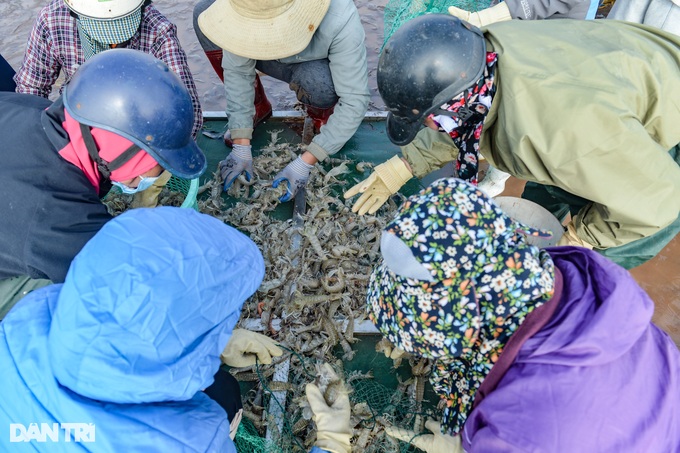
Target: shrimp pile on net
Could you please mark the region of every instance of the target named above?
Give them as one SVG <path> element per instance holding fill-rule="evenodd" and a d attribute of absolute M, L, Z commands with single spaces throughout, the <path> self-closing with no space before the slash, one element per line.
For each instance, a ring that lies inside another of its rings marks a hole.
<path fill-rule="evenodd" d="M 374 380 L 372 370 L 346 371 L 344 365 L 354 357 L 354 324 L 367 319 L 366 290 L 371 271 L 378 262 L 381 229 L 394 217 L 398 202 L 392 199 L 374 215 L 358 216 L 350 210 L 354 200 L 344 200 L 342 194 L 352 185 L 369 175 L 372 164 L 331 158 L 325 167 L 319 164 L 313 169 L 306 190 L 306 211 L 301 225 L 274 215 L 280 204 L 278 200 L 285 188 L 272 188 L 272 177 L 299 155 L 299 145 L 280 143 L 274 130 L 270 143 L 254 157 L 254 175 L 249 182 L 241 175 L 224 198 L 219 170 L 198 191 L 198 207 L 200 212 L 213 216 L 247 234 L 260 248 L 265 261 L 266 273 L 260 288 L 244 305 L 239 325 L 256 322 L 264 334 L 276 339 L 286 352 L 272 364 L 230 369 L 244 389 L 244 417 L 235 440 L 239 451 L 255 453 L 307 452 L 316 439 L 316 430 L 304 392 L 306 383 L 317 382 L 330 404 L 342 393 L 349 393 L 352 409 L 353 451 L 372 452 L 414 451 L 407 445 L 385 435 L 384 427 L 391 425 L 421 431 L 425 415 L 435 415 L 438 411 L 423 399 L 423 390 L 430 367 L 426 361 L 407 358 L 411 367 L 411 378 L 399 382 L 396 389 L 387 388 Z M 132 195 L 110 193 L 104 201 L 113 216 L 132 207 Z M 159 198 L 159 205 L 180 206 L 184 195 L 164 189 Z M 341 380 L 331 382 L 323 375 L 330 365 Z M 288 362 L 288 374 L 283 378 L 276 373 L 276 366 Z"/>
<path fill-rule="evenodd" d="M 353 200 L 343 200 L 342 193 L 359 179 L 346 180 L 347 173 L 358 171 L 363 178 L 369 174 L 370 164 L 331 159 L 332 168 L 328 170 L 317 164 L 312 171 L 306 190 L 307 207 L 303 225 L 296 225 L 293 220 L 278 220 L 270 214 L 277 208 L 282 190 L 273 188 L 271 178 L 297 156 L 300 146 L 278 142 L 275 131 L 270 144 L 254 157 L 254 176 L 250 182 L 241 177 L 229 189 L 231 205 L 222 198 L 222 182 L 218 172 L 199 189 L 199 210 L 218 218 L 248 235 L 259 247 L 265 260 L 266 272 L 260 288 L 244 305 L 240 325 L 255 319 L 267 335 L 277 340 L 287 352 L 272 365 L 230 370 L 240 382 L 252 387 L 244 398 L 244 422 L 236 440 L 238 449 L 270 452 L 307 451 L 317 437 L 304 393 L 305 384 L 319 379 L 319 366 L 330 363 L 340 376 L 345 376 L 345 383 L 326 383 L 329 389 L 349 389 L 352 405 L 353 451 L 379 452 L 407 450 L 407 446 L 387 436 L 382 428 L 393 424 L 406 428 L 419 430 L 424 422 L 423 414 L 432 415 L 436 409 L 423 407 L 423 389 L 430 366 L 421 360 L 410 359 L 413 377 L 400 384 L 396 391 L 374 382 L 370 371 L 345 373 L 343 365 L 354 357 L 354 323 L 367 319 L 366 290 L 371 270 L 379 262 L 380 232 L 394 215 L 398 206 L 392 199 L 375 215 L 359 216 L 351 211 Z M 289 371 L 285 381 L 275 375 L 276 365 L 289 360 Z M 277 420 L 271 413 L 282 413 Z M 266 431 L 270 441 L 263 440 Z"/>

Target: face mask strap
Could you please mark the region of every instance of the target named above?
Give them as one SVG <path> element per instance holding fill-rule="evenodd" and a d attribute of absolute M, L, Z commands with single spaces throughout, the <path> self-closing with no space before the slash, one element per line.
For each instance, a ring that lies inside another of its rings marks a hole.
<path fill-rule="evenodd" d="M 133 144 L 128 148 L 121 154 L 109 163 L 108 167 L 110 171 L 115 171 L 121 167 L 132 158 L 132 157 L 142 150 L 140 147 L 134 144 Z"/>
<path fill-rule="evenodd" d="M 90 127 L 81 123 L 80 126 L 81 134 L 90 157 L 97 165 L 98 170 L 103 177 L 110 180 L 111 171 L 108 166 L 108 163 L 101 158 L 97 147 L 93 137 L 91 133 Z"/>
<path fill-rule="evenodd" d="M 140 147 L 135 144 L 133 144 L 122 153 L 110 162 L 107 162 L 100 157 L 99 152 L 91 132 L 90 127 L 81 123 L 80 126 L 81 134 L 90 157 L 97 165 L 99 171 L 106 179 L 110 179 L 111 173 L 121 167 L 140 151 L 142 151 Z"/>

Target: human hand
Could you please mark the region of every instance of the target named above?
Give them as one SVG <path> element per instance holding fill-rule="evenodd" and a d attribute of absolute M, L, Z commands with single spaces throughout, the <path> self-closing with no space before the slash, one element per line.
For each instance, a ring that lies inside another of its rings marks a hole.
<path fill-rule="evenodd" d="M 590 250 L 593 250 L 593 245 L 578 237 L 575 226 L 573 220 L 567 224 L 567 229 L 559 240 L 557 244 L 559 246 L 577 246 L 586 248 Z"/>
<path fill-rule="evenodd" d="M 492 198 L 497 196 L 504 191 L 506 182 L 511 175 L 500 170 L 490 165 L 485 176 L 478 184 L 478 189 L 484 192 L 488 196 Z"/>
<path fill-rule="evenodd" d="M 314 445 L 324 450 L 334 453 L 351 453 L 351 448 L 350 440 L 352 433 L 350 422 L 351 410 L 348 392 L 339 392 L 336 399 L 330 406 L 318 386 L 310 383 L 306 387 L 306 394 L 309 405 L 313 413 L 313 419 L 317 426 L 317 439 Z M 331 371 L 331 375 L 335 377 L 335 373 Z M 335 381 L 340 380 L 336 377 Z"/>
<path fill-rule="evenodd" d="M 244 145 L 234 144 L 231 153 L 222 161 L 219 164 L 220 173 L 224 184 L 223 190 L 227 191 L 231 186 L 234 181 L 241 173 L 245 173 L 246 180 L 249 182 L 253 173 L 253 164 L 251 151 L 252 147 L 249 145 Z"/>
<path fill-rule="evenodd" d="M 434 420 L 430 419 L 425 423 L 425 428 L 434 434 L 429 434 L 421 435 L 415 432 L 394 427 L 389 427 L 385 428 L 385 432 L 390 436 L 414 446 L 428 453 L 465 453 L 462 445 L 460 436 L 453 436 L 442 434 L 440 424 Z"/>
<path fill-rule="evenodd" d="M 277 188 L 281 182 L 286 181 L 286 193 L 279 198 L 279 201 L 284 202 L 288 201 L 294 197 L 300 187 L 304 187 L 308 181 L 311 170 L 314 166 L 310 165 L 303 161 L 301 156 L 298 156 L 294 161 L 290 163 L 281 171 L 276 175 L 272 185 L 273 188 Z"/>
<path fill-rule="evenodd" d="M 348 190 L 344 195 L 346 199 L 362 193 L 361 197 L 354 203 L 352 211 L 362 215 L 367 213 L 372 214 L 376 212 L 387 200 L 392 195 L 396 193 L 413 175 L 403 161 L 399 156 L 393 156 L 391 159 L 377 166 L 372 174 L 365 180 L 357 184 Z"/>
<path fill-rule="evenodd" d="M 451 5 L 448 9 L 448 13 L 477 27 L 482 27 L 493 23 L 512 19 L 509 9 L 505 2 L 502 2 L 490 8 L 484 9 L 478 12 L 470 12 Z"/>
<path fill-rule="evenodd" d="M 264 335 L 244 329 L 234 329 L 231 337 L 227 345 L 221 355 L 222 362 L 231 367 L 245 367 L 254 365 L 258 361 L 262 364 L 270 364 L 273 357 L 282 356 L 283 350 L 277 346 L 275 341 Z"/>
<path fill-rule="evenodd" d="M 132 206 L 134 208 L 146 207 L 150 208 L 158 206 L 158 197 L 164 187 L 172 176 L 170 172 L 165 169 L 148 189 L 138 192 L 133 195 Z"/>

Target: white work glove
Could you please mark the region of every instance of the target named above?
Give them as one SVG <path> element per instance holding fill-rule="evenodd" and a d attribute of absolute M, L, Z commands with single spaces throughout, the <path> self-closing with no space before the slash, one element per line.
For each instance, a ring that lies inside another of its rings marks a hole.
<path fill-rule="evenodd" d="M 511 175 L 500 170 L 490 165 L 483 180 L 479 182 L 478 189 L 484 192 L 488 196 L 492 198 L 502 193 L 505 189 L 505 184 Z"/>
<path fill-rule="evenodd" d="M 275 176 L 272 186 L 273 188 L 277 188 L 281 182 L 286 181 L 286 193 L 279 198 L 279 201 L 284 202 L 288 201 L 294 197 L 300 187 L 304 187 L 307 183 L 311 170 L 315 166 L 305 163 L 299 155 L 294 161 L 290 163 L 281 171 Z"/>
<path fill-rule="evenodd" d="M 282 356 L 283 350 L 277 346 L 275 341 L 264 335 L 244 329 L 234 329 L 231 337 L 227 345 L 221 355 L 221 359 L 224 364 L 233 367 L 246 367 L 254 365 L 257 359 L 260 364 L 270 364 L 273 357 Z"/>
<path fill-rule="evenodd" d="M 574 224 L 572 219 L 567 225 L 567 228 L 563 235 L 560 239 L 557 244 L 559 246 L 578 246 L 586 248 L 590 250 L 593 250 L 593 245 L 589 243 L 578 237 Z"/>
<path fill-rule="evenodd" d="M 140 192 L 136 192 L 133 196 L 131 207 L 135 208 L 152 208 L 158 206 L 158 197 L 161 192 L 171 177 L 171 173 L 166 170 L 165 169 L 149 188 Z"/>
<path fill-rule="evenodd" d="M 490 8 L 484 9 L 478 12 L 470 12 L 451 5 L 448 9 L 448 13 L 477 27 L 482 27 L 493 23 L 510 20 L 512 19 L 508 6 L 505 2 L 502 2 Z"/>
<path fill-rule="evenodd" d="M 243 413 L 243 409 L 241 408 L 235 415 L 230 423 L 230 431 L 229 436 L 232 441 L 235 439 L 238 429 L 239 426 L 241 422 Z"/>
<path fill-rule="evenodd" d="M 324 450 L 334 453 L 351 453 L 351 446 L 350 439 L 352 435 L 352 429 L 350 425 L 350 421 L 351 411 L 349 397 L 347 393 L 340 393 L 332 406 L 328 405 L 318 386 L 310 383 L 306 385 L 306 394 L 309 405 L 313 413 L 313 419 L 317 427 L 317 439 L 314 445 Z"/>
<path fill-rule="evenodd" d="M 403 357 L 406 353 L 405 351 L 399 348 L 390 342 L 384 337 L 376 346 L 377 352 L 383 352 L 386 358 L 395 360 Z"/>
<path fill-rule="evenodd" d="M 425 423 L 425 428 L 434 433 L 427 435 L 419 435 L 419 433 L 394 427 L 389 427 L 385 428 L 385 434 L 414 446 L 428 453 L 465 453 L 461 441 L 460 436 L 452 436 L 441 433 L 440 424 L 434 420 L 430 419 Z"/>
<path fill-rule="evenodd" d="M 241 173 L 245 173 L 245 177 L 247 181 L 250 181 L 253 174 L 253 164 L 251 151 L 252 147 L 249 145 L 244 145 L 234 144 L 232 150 L 225 160 L 219 162 L 219 169 L 224 185 L 223 190 L 226 191 L 230 188 L 233 182 L 238 178 Z"/>
<path fill-rule="evenodd" d="M 407 166 L 399 156 L 394 156 L 387 161 L 377 166 L 374 171 L 368 178 L 349 189 L 344 195 L 346 199 L 362 193 L 361 197 L 354 203 L 352 211 L 362 215 L 367 213 L 372 214 L 376 212 L 387 200 L 392 195 L 398 192 L 401 187 L 413 177 Z"/>

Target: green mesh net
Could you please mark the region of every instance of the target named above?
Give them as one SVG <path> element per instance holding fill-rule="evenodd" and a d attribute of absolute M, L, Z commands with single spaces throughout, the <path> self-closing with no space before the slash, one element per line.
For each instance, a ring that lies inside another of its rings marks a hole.
<path fill-rule="evenodd" d="M 351 441 L 353 451 L 370 453 L 417 452 L 415 448 L 386 435 L 384 427 L 393 426 L 421 433 L 427 418 L 440 419 L 441 414 L 437 408 L 438 397 L 431 391 L 425 373 L 415 377 L 412 372 L 420 360 L 406 359 L 397 368 L 393 368 L 390 360 L 375 352 L 375 339 L 363 339 L 353 346 L 357 351 L 357 357 L 351 361 L 336 361 L 333 368 L 343 376 L 351 401 L 353 435 Z M 304 397 L 305 384 L 315 381 L 314 359 L 293 353 L 285 359 L 292 362 L 286 384 L 278 381 L 282 377 L 273 372 L 274 365 L 255 367 L 252 373 L 232 370 L 241 382 L 244 405 L 244 416 L 235 440 L 237 451 L 246 451 L 250 453 L 289 453 L 309 451 L 316 439 L 315 424 L 310 420 L 311 412 L 305 408 Z M 281 414 L 277 419 L 272 414 Z M 272 396 L 278 392 L 278 398 Z"/>
<path fill-rule="evenodd" d="M 439 13 L 448 14 L 447 10 L 449 6 L 453 6 L 470 11 L 477 11 L 491 6 L 492 0 L 389 0 L 386 5 L 384 11 L 384 41 L 383 46 L 392 35 L 404 22 L 424 14 L 433 13 Z"/>
<path fill-rule="evenodd" d="M 186 195 L 181 205 L 182 208 L 189 208 L 198 210 L 197 199 L 197 195 L 199 182 L 198 178 L 189 180 L 189 179 L 180 178 L 173 175 L 166 185 L 166 189 L 172 192 L 176 192 Z"/>

